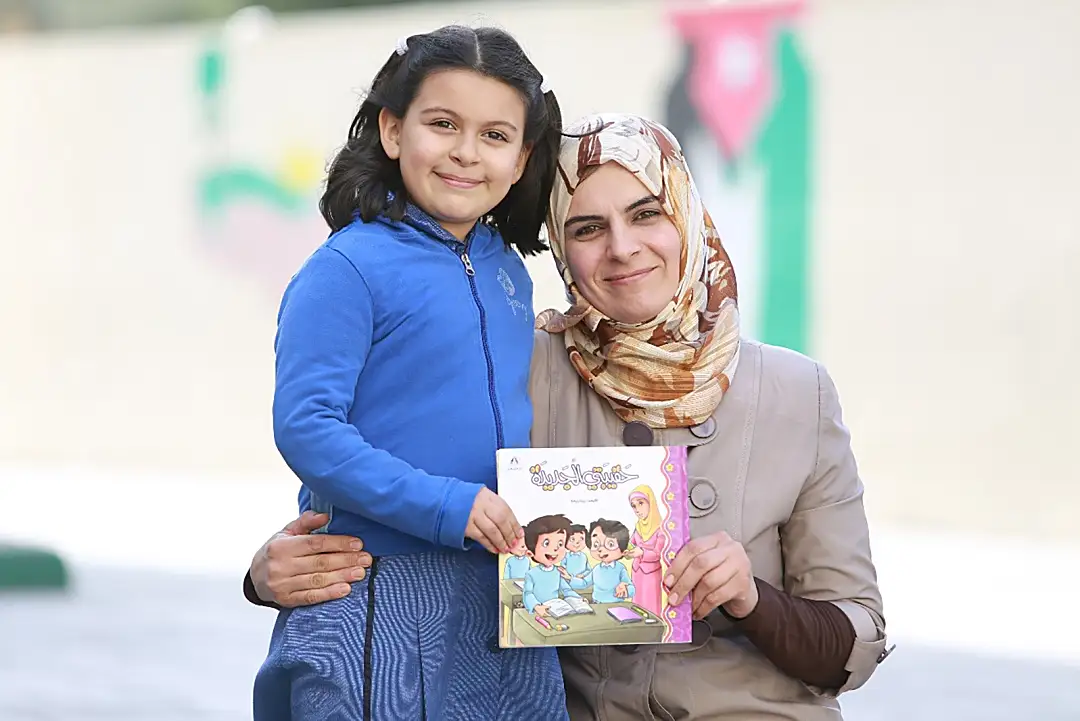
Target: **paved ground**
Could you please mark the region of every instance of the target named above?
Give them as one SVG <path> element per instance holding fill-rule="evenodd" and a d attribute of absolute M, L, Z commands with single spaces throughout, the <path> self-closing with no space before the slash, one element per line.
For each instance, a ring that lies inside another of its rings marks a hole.
<path fill-rule="evenodd" d="M 240 600 L 236 578 L 88 567 L 78 570 L 76 590 L 70 597 L 28 596 L 0 597 L 0 719 L 7 721 L 224 721 L 250 718 L 250 679 L 264 654 L 273 612 L 248 607 Z M 859 721 L 996 721 L 1074 721 L 1080 717 L 1080 663 L 1050 662 L 930 648 L 901 640 L 901 645 L 866 688 L 848 696 L 844 704 L 847 719 Z M 1009 623 L 1004 617 L 999 633 L 1008 634 Z"/>
<path fill-rule="evenodd" d="M 290 489 L 260 488 L 227 482 L 190 484 L 184 479 L 85 479 L 65 485 L 54 477 L 27 484 L 0 483 L 0 535 L 48 544 L 75 560 L 73 593 L 65 596 L 0 596 L 0 721 L 221 721 L 250 719 L 250 683 L 264 653 L 274 612 L 247 606 L 240 596 L 239 579 L 253 549 L 291 513 Z M 1074 602 L 1080 595 L 1080 548 L 1039 545 L 1012 540 L 875 528 L 874 542 L 892 638 L 900 646 L 865 689 L 844 697 L 845 717 L 851 721 L 1077 721 L 1080 717 L 1080 623 L 1075 622 Z M 44 481 L 71 501 L 55 511 L 47 524 L 26 510 L 38 506 Z"/>

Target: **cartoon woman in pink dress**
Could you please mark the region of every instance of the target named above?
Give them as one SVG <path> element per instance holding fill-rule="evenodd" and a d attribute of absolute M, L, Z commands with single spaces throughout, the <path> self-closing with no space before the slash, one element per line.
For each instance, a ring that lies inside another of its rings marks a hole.
<path fill-rule="evenodd" d="M 630 540 L 631 546 L 626 552 L 627 556 L 633 558 L 632 579 L 635 588 L 634 603 L 658 615 L 662 615 L 662 579 L 661 556 L 666 539 L 666 535 L 661 527 L 662 522 L 652 489 L 646 485 L 640 485 L 629 496 L 631 506 L 638 519 L 635 530 Z"/>

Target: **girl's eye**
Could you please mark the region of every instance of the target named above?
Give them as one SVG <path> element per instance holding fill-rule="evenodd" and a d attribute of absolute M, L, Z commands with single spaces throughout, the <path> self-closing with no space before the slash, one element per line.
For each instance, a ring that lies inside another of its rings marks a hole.
<path fill-rule="evenodd" d="M 509 142 L 506 135 L 498 131 L 489 131 L 485 134 L 488 138 L 501 142 Z"/>
<path fill-rule="evenodd" d="M 446 120 L 437 120 L 432 123 L 433 127 L 434 126 L 446 129 L 453 129 L 454 127 L 450 121 Z"/>

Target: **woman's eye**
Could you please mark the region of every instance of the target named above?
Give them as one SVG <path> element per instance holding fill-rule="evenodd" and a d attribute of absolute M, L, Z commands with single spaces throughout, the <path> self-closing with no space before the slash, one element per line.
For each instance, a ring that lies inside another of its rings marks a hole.
<path fill-rule="evenodd" d="M 594 234 L 600 230 L 600 226 L 593 224 L 587 224 L 589 225 L 579 226 L 574 232 L 574 238 L 584 238 L 590 235 Z"/>
<path fill-rule="evenodd" d="M 660 211 L 653 209 L 648 210 L 644 210 L 637 216 L 636 220 L 646 220 L 654 218 L 661 215 Z"/>

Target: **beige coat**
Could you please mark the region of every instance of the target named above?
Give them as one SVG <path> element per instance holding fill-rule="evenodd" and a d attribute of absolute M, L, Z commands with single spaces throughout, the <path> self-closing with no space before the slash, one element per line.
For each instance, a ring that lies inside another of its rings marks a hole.
<path fill-rule="evenodd" d="M 851 619 L 858 638 L 846 666 L 851 677 L 841 692 L 863 685 L 885 654 L 884 622 L 862 499 L 863 491 L 833 382 L 822 366 L 797 353 L 745 340 L 735 380 L 713 417 L 715 424 L 655 432 L 654 444 L 689 446 L 691 536 L 698 537 L 724 530 L 746 548 L 756 576 L 799 597 L 835 602 Z M 841 719 L 836 690 L 813 689 L 779 671 L 717 612 L 695 625 L 692 645 L 561 649 L 571 721 L 779 719 L 809 721 Z M 533 446 L 621 446 L 623 424 L 607 403 L 583 382 L 570 365 L 561 336 L 538 331 L 530 383 L 534 406 Z"/>

